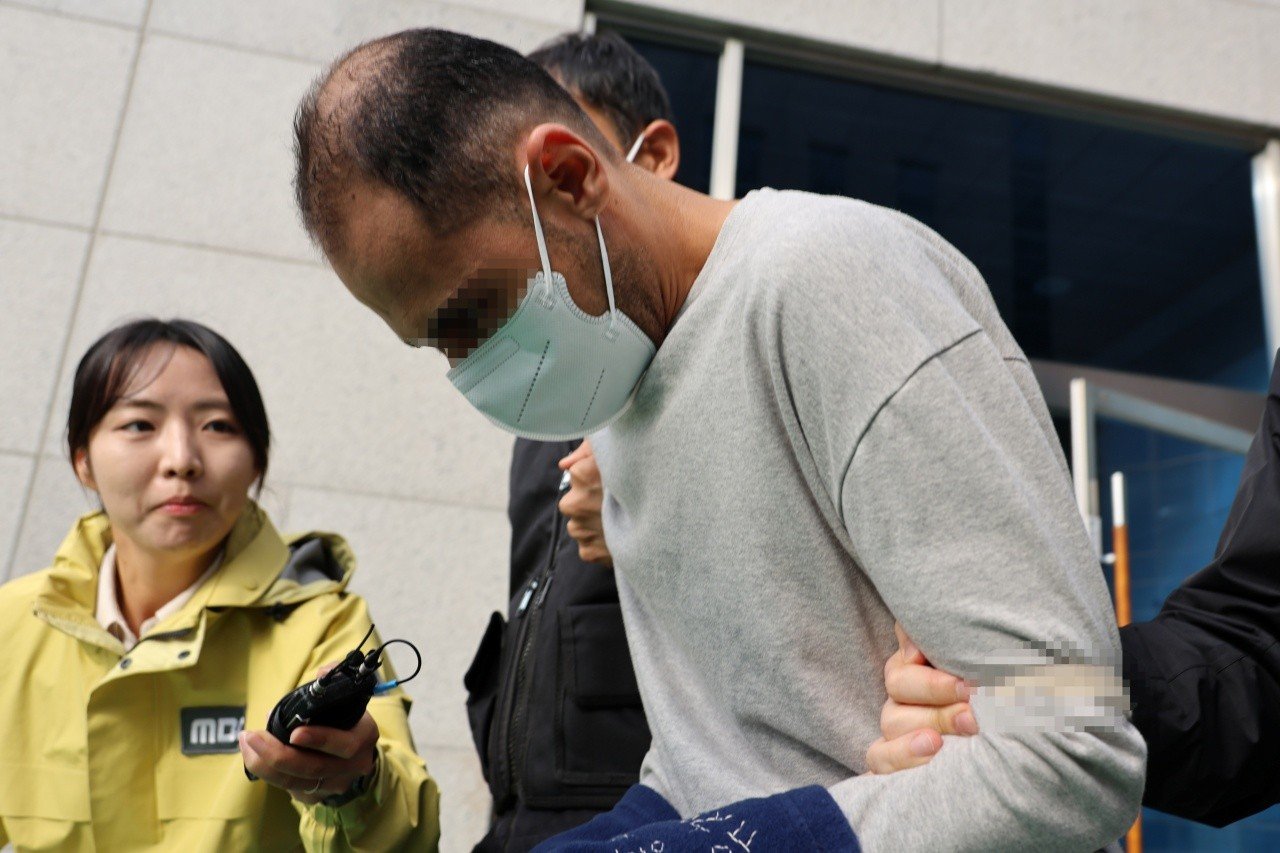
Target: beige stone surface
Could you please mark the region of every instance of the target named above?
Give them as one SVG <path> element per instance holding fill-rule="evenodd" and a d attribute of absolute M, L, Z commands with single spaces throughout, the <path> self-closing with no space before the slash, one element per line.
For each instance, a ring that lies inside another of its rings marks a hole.
<path fill-rule="evenodd" d="M 148 0 L 6 0 L 14 4 L 63 15 L 88 18 L 92 20 L 132 27 L 141 26 Z"/>
<path fill-rule="evenodd" d="M 284 59 L 151 34 L 143 48 L 103 214 L 103 227 L 110 231 L 313 261 L 318 257 L 298 221 L 291 186 L 293 167 L 291 121 L 298 102 L 320 68 L 319 64 Z"/>
<path fill-rule="evenodd" d="M 640 0 L 637 4 L 655 12 L 696 16 L 734 25 L 822 42 L 830 45 L 880 53 L 927 62 L 935 62 L 938 55 L 939 9 L 937 0 L 703 0 L 693 4 L 679 0 Z"/>
<path fill-rule="evenodd" d="M 326 62 L 360 42 L 408 28 L 439 27 L 495 40 L 526 51 L 551 35 L 567 29 L 577 29 L 581 20 L 582 0 L 548 0 L 536 4 L 510 0 L 472 0 L 468 2 L 434 2 L 430 0 L 360 0 L 277 0 L 251 4 L 240 0 L 204 0 L 196 5 L 187 0 L 155 0 L 150 23 L 157 30 Z"/>
<path fill-rule="evenodd" d="M 34 459 L 31 455 L 0 452 L 0 560 L 7 560 L 14 545 L 18 530 L 20 516 Z M 0 584 L 8 578 L 7 565 L 0 564 Z"/>
<path fill-rule="evenodd" d="M 441 794 L 441 853 L 469 853 L 487 831 L 490 808 L 490 797 L 482 776 L 474 749 L 469 747 L 455 748 L 429 747 L 423 751 L 429 770 L 440 786 Z"/>
<path fill-rule="evenodd" d="M 1039 0 L 942 0 L 942 61 L 943 65 L 1211 115 L 1280 125 L 1280 84 L 1273 59 L 1280 36 L 1280 8 L 1225 0 Z"/>
<path fill-rule="evenodd" d="M 57 366 L 69 328 L 80 271 L 89 238 L 84 231 L 0 219 L 0 401 L 0 450 L 34 453 L 39 449 L 42 423 L 48 412 L 57 376 Z"/>
<path fill-rule="evenodd" d="M 9 568 L 9 577 L 17 577 L 47 567 L 78 516 L 97 508 L 93 493 L 81 487 L 64 457 L 45 455 L 36 459 L 36 474 L 23 526 L 17 533 L 17 545 L 13 560 Z"/>
<path fill-rule="evenodd" d="M 118 122 L 137 36 L 133 31 L 38 12 L 24 7 L 0 6 L 0 213 L 86 226 L 91 224 L 98 203 Z"/>

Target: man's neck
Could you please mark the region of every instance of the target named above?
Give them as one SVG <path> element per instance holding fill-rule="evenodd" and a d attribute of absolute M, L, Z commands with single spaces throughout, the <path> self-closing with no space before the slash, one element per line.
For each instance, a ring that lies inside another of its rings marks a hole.
<path fill-rule="evenodd" d="M 117 598 L 120 611 L 132 632 L 137 635 L 143 622 L 153 617 L 158 610 L 196 582 L 217 557 L 217 549 L 211 549 L 208 553 L 192 556 L 175 557 L 169 554 L 154 553 L 141 548 L 131 541 L 122 537 L 116 540 L 116 564 Z"/>
<path fill-rule="evenodd" d="M 639 237 L 643 245 L 663 247 L 663 251 L 654 251 L 651 257 L 656 266 L 660 319 L 664 336 L 670 330 L 713 249 L 726 219 L 737 202 L 716 199 L 670 181 L 655 180 L 642 182 L 633 198 L 633 202 L 644 206 L 637 217 Z"/>

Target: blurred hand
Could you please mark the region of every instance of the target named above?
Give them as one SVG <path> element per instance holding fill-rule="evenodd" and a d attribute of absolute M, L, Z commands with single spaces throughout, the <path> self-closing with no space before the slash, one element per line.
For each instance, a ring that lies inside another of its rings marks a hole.
<path fill-rule="evenodd" d="M 885 683 L 888 696 L 881 713 L 881 737 L 868 749 L 866 760 L 869 773 L 886 774 L 926 764 L 942 748 L 942 734 L 971 735 L 978 733 L 977 724 L 968 701 L 971 689 L 963 680 L 934 668 L 896 622 L 895 629 L 900 649 L 885 664 Z"/>
<path fill-rule="evenodd" d="M 558 463 L 561 471 L 568 471 L 570 478 L 570 489 L 559 501 L 559 509 L 567 518 L 567 531 L 578 543 L 580 556 L 584 561 L 611 567 L 613 563 L 612 556 L 607 546 L 602 523 L 602 510 L 604 493 L 599 470 L 589 440 L 584 440 L 578 448 Z"/>
<path fill-rule="evenodd" d="M 372 773 L 376 765 L 376 745 L 379 738 L 379 728 L 367 710 L 351 731 L 319 726 L 304 726 L 292 731 L 289 744 L 284 744 L 266 731 L 245 731 L 240 736 L 239 744 L 246 769 L 267 783 L 286 790 L 295 799 L 306 804 L 318 804 L 328 796 L 346 794 L 358 779 Z M 337 664 L 328 664 L 320 668 L 320 676 Z"/>

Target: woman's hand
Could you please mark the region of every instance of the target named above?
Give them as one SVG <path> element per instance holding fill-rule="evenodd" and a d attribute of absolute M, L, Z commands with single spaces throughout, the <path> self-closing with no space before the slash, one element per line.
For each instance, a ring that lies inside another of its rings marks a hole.
<path fill-rule="evenodd" d="M 240 748 L 246 769 L 260 779 L 288 791 L 293 798 L 308 805 L 318 804 L 329 796 L 347 794 L 356 782 L 375 771 L 379 728 L 367 710 L 351 731 L 319 726 L 302 726 L 291 732 L 289 745 L 283 744 L 267 731 L 246 731 L 239 736 Z M 323 676 L 338 664 L 330 663 L 318 668 L 317 677 Z"/>
<path fill-rule="evenodd" d="M 245 766 L 251 773 L 270 784 L 287 790 L 293 798 L 310 805 L 319 803 L 327 797 L 346 794 L 358 780 L 372 773 L 376 765 L 376 746 L 379 736 L 377 724 L 367 711 L 350 731 L 319 726 L 303 726 L 293 731 L 288 746 L 265 731 L 246 731 L 240 735 L 240 747 Z"/>
<path fill-rule="evenodd" d="M 886 774 L 926 764 L 943 747 L 942 734 L 973 735 L 979 730 L 968 701 L 971 689 L 963 680 L 933 668 L 900 626 L 894 623 L 900 648 L 885 664 L 885 684 L 888 697 L 882 708 L 881 721 L 882 737 L 868 749 L 866 760 L 869 773 Z"/>
<path fill-rule="evenodd" d="M 568 520 L 566 530 L 578 542 L 580 558 L 584 561 L 612 567 L 612 556 L 607 546 L 603 529 L 602 514 L 604 492 L 600 474 L 589 440 L 584 440 L 579 447 L 559 462 L 560 470 L 568 472 L 570 479 L 570 489 L 559 502 L 559 508 Z"/>

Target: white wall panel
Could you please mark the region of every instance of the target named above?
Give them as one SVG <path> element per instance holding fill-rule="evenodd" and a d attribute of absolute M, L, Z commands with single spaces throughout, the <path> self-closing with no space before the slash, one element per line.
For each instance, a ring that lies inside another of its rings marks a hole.
<path fill-rule="evenodd" d="M 469 853 L 487 831 L 491 798 L 482 776 L 475 750 L 469 745 L 455 748 L 430 747 L 423 751 L 430 772 L 440 786 L 441 794 L 441 853 Z"/>
<path fill-rule="evenodd" d="M 155 0 L 150 24 L 158 30 L 327 62 L 363 41 L 413 27 L 440 27 L 495 40 L 526 51 L 558 31 L 577 28 L 581 18 L 582 0 L 549 0 L 537 4 L 512 0 L 473 0 L 469 2 L 446 2 L 391 0 L 277 0 L 252 4 L 239 0 L 204 0 L 196 5 L 187 0 Z"/>
<path fill-rule="evenodd" d="M 8 6 L 0 6 L 0 213 L 86 226 L 92 224 L 116 130 L 137 35 L 131 31 Z"/>
<path fill-rule="evenodd" d="M 78 517 L 97 508 L 93 493 L 82 488 L 65 458 L 57 456 L 42 456 L 37 458 L 36 474 L 23 526 L 17 533 L 17 545 L 9 572 L 9 577 L 16 577 L 48 567 L 52 561 L 57 549 Z"/>
<path fill-rule="evenodd" d="M 82 17 L 103 22 L 132 27 L 140 27 L 146 8 L 147 0 L 7 0 L 11 3 L 45 11 L 71 16 Z"/>
<path fill-rule="evenodd" d="M 26 493 L 29 478 L 34 461 L 34 457 L 23 454 L 12 454 L 0 452 L 0 560 L 7 560 L 18 533 L 19 520 Z M 0 583 L 7 579 L 7 565 L 0 565 Z"/>
<path fill-rule="evenodd" d="M 298 221 L 291 186 L 293 167 L 291 120 L 297 104 L 320 66 L 165 37 L 149 36 L 142 53 L 103 215 L 103 227 L 107 230 L 315 261 L 317 256 Z"/>
<path fill-rule="evenodd" d="M 47 413 L 57 377 L 57 364 L 70 324 L 78 280 L 89 237 L 84 231 L 37 225 L 0 219 L 0 402 L 0 450 L 35 453 L 40 447 L 42 422 Z"/>
<path fill-rule="evenodd" d="M 944 65 L 1211 115 L 1280 124 L 1280 79 L 1264 80 L 1264 56 L 1274 55 L 1280 36 L 1280 9 L 1229 0 L 1042 0 L 943 0 L 942 61 Z"/>
<path fill-rule="evenodd" d="M 636 5 L 657 11 L 698 16 L 765 31 L 811 39 L 831 44 L 929 62 L 936 61 L 938 54 L 938 0 L 703 0 L 694 4 L 677 0 L 639 0 Z"/>

